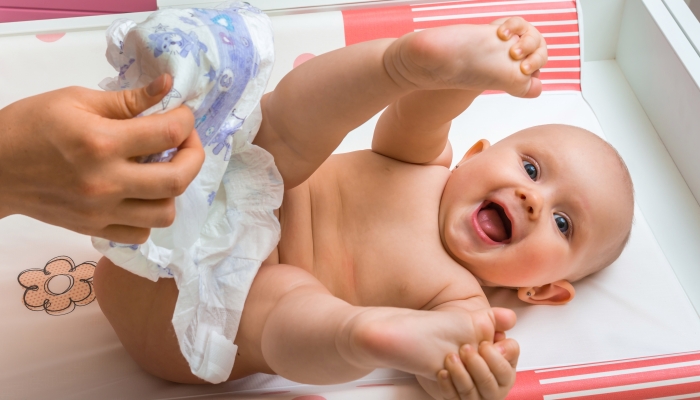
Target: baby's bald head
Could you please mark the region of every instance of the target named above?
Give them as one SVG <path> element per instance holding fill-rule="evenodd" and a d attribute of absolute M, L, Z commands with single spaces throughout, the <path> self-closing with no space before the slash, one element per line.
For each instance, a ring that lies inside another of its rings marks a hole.
<path fill-rule="evenodd" d="M 625 164 L 615 149 L 596 135 L 581 128 L 565 125 L 542 125 L 520 131 L 491 146 L 483 140 L 469 151 L 450 178 L 443 192 L 440 214 L 441 234 L 446 247 L 452 255 L 486 285 L 513 287 L 539 287 L 562 280 L 576 281 L 609 265 L 620 255 L 630 235 L 634 205 L 632 182 Z"/>

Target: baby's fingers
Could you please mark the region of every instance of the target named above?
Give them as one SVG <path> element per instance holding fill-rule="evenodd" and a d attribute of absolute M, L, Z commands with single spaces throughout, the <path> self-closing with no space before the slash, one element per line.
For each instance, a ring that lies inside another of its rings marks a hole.
<path fill-rule="evenodd" d="M 479 398 L 479 393 L 464 365 L 460 359 L 456 354 L 451 354 L 446 357 L 445 362 L 446 374 L 442 371 L 438 375 L 438 380 L 443 398 L 448 399 L 454 398 L 462 400 Z M 447 381 L 440 384 L 442 374 L 442 379 L 448 377 Z"/>
<path fill-rule="evenodd" d="M 516 368 L 520 352 L 519 344 L 515 340 L 511 339 L 505 339 L 493 345 L 497 351 L 501 353 L 506 361 L 510 364 L 512 368 Z"/>
<path fill-rule="evenodd" d="M 489 366 L 476 349 L 468 345 L 465 345 L 460 348 L 460 357 L 466 368 L 470 377 L 473 382 L 476 389 L 481 396 L 486 399 L 501 398 L 506 396 L 500 396 L 501 389 L 498 381 L 492 372 Z M 511 367 L 503 358 L 497 350 L 493 349 L 508 367 Z M 481 342 L 480 349 L 487 342 Z"/>
<path fill-rule="evenodd" d="M 497 347 L 487 342 L 482 342 L 479 347 L 479 353 L 488 366 L 488 368 L 498 384 L 499 390 L 507 392 L 514 383 L 516 374 L 515 367 L 519 353 L 519 348 L 516 342 L 511 340 L 511 343 L 506 342 L 506 347 L 502 343 Z M 507 355 L 499 351 L 499 347 L 506 352 L 510 352 Z M 515 351 L 515 355 L 512 354 Z"/>

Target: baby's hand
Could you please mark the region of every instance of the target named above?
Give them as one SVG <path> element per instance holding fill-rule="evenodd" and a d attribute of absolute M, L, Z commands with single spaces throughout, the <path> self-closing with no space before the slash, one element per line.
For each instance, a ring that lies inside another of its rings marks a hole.
<path fill-rule="evenodd" d="M 541 93 L 541 83 L 537 77 L 538 71 L 547 61 L 546 45 L 540 33 L 531 25 L 521 18 L 515 17 L 496 22 L 501 25 L 455 25 L 425 30 L 406 35 L 394 42 L 385 52 L 384 63 L 388 73 L 397 84 L 413 89 L 428 89 L 502 90 L 512 95 L 520 97 L 535 97 Z"/>
<path fill-rule="evenodd" d="M 441 396 L 445 399 L 504 399 L 515 382 L 516 373 L 515 369 L 519 354 L 519 346 L 517 342 L 511 339 L 506 339 L 493 344 L 482 342 L 479 346 L 478 351 L 469 345 L 464 345 L 459 349 L 459 354 L 449 354 L 445 360 L 445 368 L 438 373 L 437 380 Z"/>

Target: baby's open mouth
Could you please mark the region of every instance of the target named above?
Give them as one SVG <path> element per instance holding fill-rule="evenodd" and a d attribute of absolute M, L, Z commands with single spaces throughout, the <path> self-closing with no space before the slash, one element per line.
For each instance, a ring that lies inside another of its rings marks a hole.
<path fill-rule="evenodd" d="M 512 230 L 512 224 L 501 205 L 486 200 L 478 212 L 477 221 L 480 227 L 489 238 L 495 242 L 506 242 L 511 238 Z"/>

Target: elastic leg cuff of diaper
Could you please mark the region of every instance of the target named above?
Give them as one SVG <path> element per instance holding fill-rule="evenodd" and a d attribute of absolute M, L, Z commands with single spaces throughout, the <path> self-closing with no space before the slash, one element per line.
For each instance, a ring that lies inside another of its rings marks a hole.
<path fill-rule="evenodd" d="M 203 362 L 197 370 L 192 369 L 192 373 L 202 379 L 215 384 L 223 382 L 227 380 L 232 370 L 237 350 L 237 346 L 224 336 L 216 332 L 210 332 L 204 352 Z"/>

